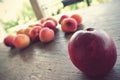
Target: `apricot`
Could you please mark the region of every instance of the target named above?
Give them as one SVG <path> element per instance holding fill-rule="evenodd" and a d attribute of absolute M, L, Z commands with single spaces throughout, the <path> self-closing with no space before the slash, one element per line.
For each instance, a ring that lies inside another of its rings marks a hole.
<path fill-rule="evenodd" d="M 56 30 L 56 26 L 55 22 L 51 20 L 48 20 L 43 23 L 43 27 L 47 27 L 55 31 Z"/>
<path fill-rule="evenodd" d="M 38 41 L 39 39 L 39 33 L 42 27 L 38 26 L 34 27 L 30 32 L 29 35 L 31 40 L 34 41 Z"/>
<path fill-rule="evenodd" d="M 12 35 L 8 35 L 8 36 L 4 38 L 4 44 L 9 47 L 14 47 L 13 41 L 15 38 L 16 37 Z"/>
<path fill-rule="evenodd" d="M 41 42 L 49 42 L 53 40 L 54 38 L 54 31 L 51 29 L 47 27 L 41 29 L 39 34 L 39 38 Z"/>
<path fill-rule="evenodd" d="M 28 28 L 33 28 L 34 26 L 35 25 L 32 24 L 28 25 Z"/>
<path fill-rule="evenodd" d="M 30 39 L 27 35 L 23 34 L 18 34 L 15 38 L 13 42 L 13 43 L 16 48 L 22 49 L 27 47 L 27 45 L 28 47 L 30 43 Z"/>
<path fill-rule="evenodd" d="M 62 15 L 59 20 L 59 24 L 61 24 L 61 23 L 64 19 L 70 17 L 67 15 Z"/>
<path fill-rule="evenodd" d="M 79 26 L 82 22 L 82 17 L 78 14 L 75 14 L 71 15 L 71 18 L 74 18 L 77 22 L 77 23 Z"/>
<path fill-rule="evenodd" d="M 56 19 L 52 17 L 48 17 L 47 19 L 46 17 L 46 22 L 48 20 L 52 20 L 56 25 L 57 27 L 57 23 L 58 24 Z"/>
<path fill-rule="evenodd" d="M 62 21 L 61 26 L 62 31 L 69 33 L 70 32 L 75 32 L 77 29 L 77 23 L 75 19 L 71 18 L 66 18 Z"/>
<path fill-rule="evenodd" d="M 24 34 L 25 29 L 24 31 L 24 29 L 21 29 L 17 31 L 17 34 Z"/>
<path fill-rule="evenodd" d="M 30 37 L 30 31 L 34 28 L 29 27 L 24 30 L 24 34 L 25 34 Z"/>
<path fill-rule="evenodd" d="M 39 20 L 40 24 L 42 24 L 47 20 L 44 18 L 42 18 Z"/>

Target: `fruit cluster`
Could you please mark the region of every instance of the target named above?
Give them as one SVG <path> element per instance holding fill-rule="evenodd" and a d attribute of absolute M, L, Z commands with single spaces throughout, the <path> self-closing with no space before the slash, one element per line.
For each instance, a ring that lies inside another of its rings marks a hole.
<path fill-rule="evenodd" d="M 68 15 L 62 15 L 60 19 L 59 20 L 59 24 L 61 24 L 61 27 L 62 31 L 69 33 L 71 32 L 75 32 L 77 29 L 79 24 L 80 25 L 82 22 L 82 17 L 78 14 L 73 14 L 69 17 Z"/>
<path fill-rule="evenodd" d="M 73 14 L 70 16 L 66 15 L 62 15 L 59 20 L 58 22 L 54 18 L 48 17 L 50 18 L 43 18 L 38 21 L 38 23 L 31 25 L 30 25 L 25 29 L 19 29 L 21 30 L 17 31 L 16 36 L 9 35 L 4 39 L 4 43 L 6 46 L 20 48 L 18 49 L 22 49 L 30 45 L 31 42 L 41 41 L 42 42 L 49 42 L 53 40 L 54 40 L 55 34 L 57 27 L 58 23 L 61 25 L 61 29 L 62 31 L 67 33 L 76 32 L 72 35 L 72 36 L 68 43 L 68 50 L 69 56 L 73 64 L 80 70 L 84 73 L 90 76 L 94 77 L 103 76 L 110 72 L 110 71 L 113 67 L 116 61 L 117 57 L 117 53 L 115 44 L 113 40 L 105 31 L 97 29 L 92 28 L 88 28 L 84 30 L 78 31 L 77 31 L 79 25 L 81 25 L 82 21 L 82 19 L 80 15 L 78 14 Z"/>
<path fill-rule="evenodd" d="M 57 21 L 52 17 L 48 17 L 50 18 L 44 18 L 40 19 L 37 23 L 30 25 L 28 25 L 28 27 L 24 29 L 21 29 L 16 32 L 16 36 L 10 35 L 7 36 L 4 40 L 4 44 L 9 47 L 15 47 L 21 49 L 25 48 L 30 45 L 30 44 L 34 42 L 39 41 L 46 43 L 51 41 L 53 40 L 55 36 L 55 32 L 57 28 L 56 29 L 57 25 Z"/>
<path fill-rule="evenodd" d="M 68 15 L 62 15 L 58 21 L 54 18 L 52 17 L 44 18 L 40 19 L 37 23 L 28 25 L 28 27 L 24 29 L 21 29 L 16 32 L 16 36 L 10 35 L 9 35 L 4 39 L 4 43 L 6 46 L 19 48 L 20 49 L 26 48 L 28 46 L 33 42 L 39 41 L 41 42 L 45 42 L 43 43 L 49 42 L 53 40 L 54 40 L 56 29 L 57 31 L 57 28 L 58 22 L 61 26 L 61 28 L 63 32 L 74 32 L 76 31 L 79 24 L 81 24 L 82 20 L 81 16 L 78 14 L 74 14 L 69 17 Z"/>

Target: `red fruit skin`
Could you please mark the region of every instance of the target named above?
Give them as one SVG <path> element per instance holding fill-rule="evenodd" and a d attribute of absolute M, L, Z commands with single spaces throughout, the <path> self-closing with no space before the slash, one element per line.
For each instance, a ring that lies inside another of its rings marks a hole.
<path fill-rule="evenodd" d="M 14 46 L 19 49 L 23 49 L 29 46 L 30 44 L 30 40 L 29 36 L 28 36 L 25 34 L 19 34 L 17 35 L 16 35 L 15 39 L 13 41 Z"/>
<path fill-rule="evenodd" d="M 51 41 L 54 40 L 55 35 L 53 30 L 48 28 L 49 27 L 44 27 L 46 28 L 42 28 L 40 31 L 39 36 L 39 40 L 42 42 L 46 43 Z"/>
<path fill-rule="evenodd" d="M 43 19 L 40 19 L 39 23 L 42 24 L 47 20 L 45 18 L 41 18 Z"/>
<path fill-rule="evenodd" d="M 73 18 L 77 21 L 77 23 L 79 26 L 82 22 L 82 17 L 78 14 L 74 14 L 70 17 Z"/>
<path fill-rule="evenodd" d="M 17 31 L 17 34 L 24 34 L 25 30 L 26 29 L 21 29 Z"/>
<path fill-rule="evenodd" d="M 5 45 L 9 47 L 14 47 L 13 41 L 15 38 L 15 36 L 11 35 L 7 35 L 9 36 L 5 37 L 4 42 Z"/>
<path fill-rule="evenodd" d="M 53 21 L 57 27 L 58 22 L 57 24 L 57 20 L 52 17 L 49 17 L 45 19 L 47 20 L 45 21 L 49 20 Z"/>
<path fill-rule="evenodd" d="M 77 23 L 75 19 L 71 18 L 66 18 L 62 21 L 61 26 L 62 31 L 69 33 L 71 32 L 75 32 L 77 29 Z"/>
<path fill-rule="evenodd" d="M 39 33 L 42 28 L 41 26 L 36 26 L 31 30 L 30 35 L 31 42 L 32 40 L 34 42 L 39 40 Z"/>
<path fill-rule="evenodd" d="M 61 24 L 64 19 L 70 17 L 67 15 L 62 15 L 59 20 L 59 24 Z"/>
<path fill-rule="evenodd" d="M 25 34 L 30 37 L 30 34 L 29 34 L 32 29 L 32 27 L 27 27 L 24 31 L 23 35 L 24 34 Z"/>
<path fill-rule="evenodd" d="M 115 64 L 117 58 L 117 54 L 116 47 L 113 40 L 105 31 L 101 30 L 95 30 L 87 29 L 89 30 L 76 31 L 78 32 L 74 33 L 70 40 L 68 44 L 68 50 L 70 58 L 73 64 L 80 70 L 84 73 L 92 77 L 96 77 L 105 76 L 107 74 L 108 74 Z"/>
<path fill-rule="evenodd" d="M 55 31 L 56 31 L 56 24 L 51 20 L 47 20 L 43 25 L 45 26 L 43 27 L 47 27 Z"/>

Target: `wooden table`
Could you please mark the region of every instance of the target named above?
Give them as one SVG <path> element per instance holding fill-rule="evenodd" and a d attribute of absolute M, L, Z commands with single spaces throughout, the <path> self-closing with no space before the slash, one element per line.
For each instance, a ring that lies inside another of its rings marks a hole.
<path fill-rule="evenodd" d="M 23 50 L 13 49 L 11 49 L 7 47 L 2 44 L 0 44 L 0 80 L 120 80 L 120 36 L 120 8 L 119 10 L 120 1 L 118 0 L 114 0 L 114 1 L 107 3 L 102 4 L 98 6 L 90 7 L 88 8 L 75 11 L 73 12 L 75 13 L 79 13 L 82 15 L 83 19 L 83 23 L 84 27 L 92 27 L 104 29 L 107 33 L 111 35 L 114 40 L 117 47 L 117 52 L 118 54 L 117 61 L 113 69 L 108 75 L 103 78 L 96 79 L 92 79 L 88 77 L 76 68 L 71 62 L 68 55 L 67 47 L 68 41 L 71 36 L 72 35 L 66 35 L 60 30 L 58 30 L 58 32 L 56 34 L 55 40 L 50 43 L 46 44 L 45 44 L 38 42 L 33 44 L 27 48 Z"/>

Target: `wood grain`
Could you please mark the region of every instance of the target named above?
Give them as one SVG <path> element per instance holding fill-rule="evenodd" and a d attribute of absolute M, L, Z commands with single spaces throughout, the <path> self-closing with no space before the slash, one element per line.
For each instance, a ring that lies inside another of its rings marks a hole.
<path fill-rule="evenodd" d="M 111 35 L 115 42 L 117 49 L 118 57 L 117 55 L 117 60 L 116 64 L 111 72 L 106 76 L 102 78 L 99 78 L 93 79 L 89 77 L 88 77 L 76 68 L 71 62 L 68 55 L 67 46 L 69 39 L 70 38 L 72 34 L 65 34 L 60 30 L 57 31 L 55 38 L 55 40 L 49 43 L 45 44 L 38 42 L 35 43 L 31 45 L 27 48 L 23 50 L 15 49 L 11 49 L 7 47 L 2 44 L 0 44 L 0 80 L 120 80 L 120 36 L 120 28 L 119 30 L 120 24 L 120 12 L 119 8 L 120 2 L 119 0 L 114 0 L 114 1 L 107 3 L 102 4 L 98 6 L 90 7 L 85 9 L 74 11 L 74 13 L 80 13 L 83 17 L 83 25 L 85 28 L 88 27 L 92 27 L 104 29 L 107 33 Z"/>

